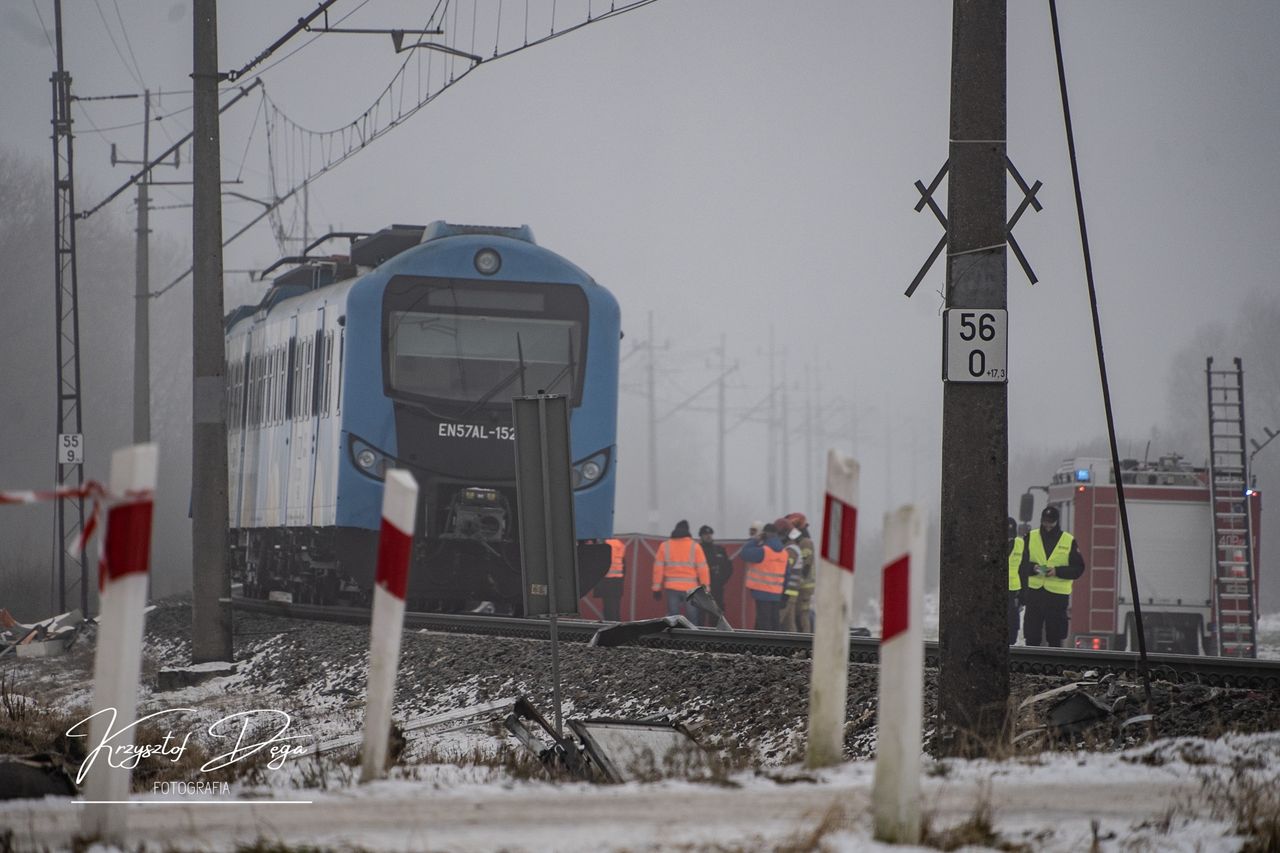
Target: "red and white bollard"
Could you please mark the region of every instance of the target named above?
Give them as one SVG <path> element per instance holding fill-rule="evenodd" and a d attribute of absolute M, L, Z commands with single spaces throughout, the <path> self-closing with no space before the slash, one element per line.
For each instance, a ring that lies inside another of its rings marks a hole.
<path fill-rule="evenodd" d="M 853 605 L 853 582 L 858 494 L 860 469 L 855 459 L 830 449 L 828 454 L 823 524 L 817 557 L 814 602 L 815 606 L 809 724 L 806 765 L 811 768 L 833 765 L 842 762 L 848 678 L 849 630 Z"/>
<path fill-rule="evenodd" d="M 885 516 L 884 543 L 886 560 L 882 584 L 882 629 L 880 649 L 877 752 L 872 797 L 876 839 L 893 843 L 916 844 L 920 836 L 920 761 L 921 757 L 924 647 L 922 625 L 922 592 L 925 546 L 925 514 L 917 507 L 908 505 Z"/>
<path fill-rule="evenodd" d="M 133 745 L 148 579 L 154 492 L 156 483 L 158 453 L 156 444 L 142 444 L 116 450 L 112 455 L 105 529 L 98 570 L 100 608 L 95 663 L 93 711 L 97 714 L 89 721 L 91 751 L 114 733 L 110 743 L 114 750 Z M 131 769 L 112 765 L 108 755 L 93 754 L 84 788 L 85 810 L 82 814 L 82 830 L 85 836 L 122 842 L 126 826 L 125 802 L 129 799 Z"/>
<path fill-rule="evenodd" d="M 370 647 L 370 659 L 362 757 L 361 782 L 367 782 L 384 776 L 402 632 L 409 570 L 411 559 L 418 490 L 417 482 L 408 471 L 393 469 L 386 473 L 382 518 L 373 601 Z"/>

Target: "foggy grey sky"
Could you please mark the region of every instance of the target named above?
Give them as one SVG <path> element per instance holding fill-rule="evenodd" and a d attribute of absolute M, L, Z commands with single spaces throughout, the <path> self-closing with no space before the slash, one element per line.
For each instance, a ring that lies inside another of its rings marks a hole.
<path fill-rule="evenodd" d="M 902 293 L 941 234 L 931 214 L 914 212 L 916 179 L 929 182 L 947 156 L 951 5 L 944 2 L 660 2 L 477 69 L 404 125 L 315 183 L 310 194 L 312 229 L 374 229 L 395 222 L 528 223 L 541 244 L 570 258 L 615 293 L 623 309 L 624 355 L 645 338 L 649 311 L 658 325 L 661 414 L 713 379 L 712 349 L 728 335 L 731 424 L 767 393 L 770 328 L 793 381 L 790 503 L 767 500 L 764 425 L 744 422 L 729 433 L 729 535 L 741 535 L 747 520 L 800 509 L 813 513 L 825 445 L 854 451 L 862 463 L 864 516 L 875 526 L 887 507 L 916 498 L 936 515 L 941 423 L 941 260 L 910 301 Z M 1166 425 L 1168 362 L 1202 322 L 1232 319 L 1247 293 L 1273 287 L 1280 256 L 1280 172 L 1274 160 L 1280 129 L 1280 3 L 1078 2 L 1060 6 L 1068 83 L 1119 433 L 1136 443 Z M 1008 153 L 1027 181 L 1042 180 L 1043 213 L 1026 213 L 1014 232 L 1041 281 L 1033 289 L 1009 256 L 1011 452 L 1066 449 L 1105 433 L 1048 15 L 1044 2 L 1013 2 L 1009 9 Z M 332 36 L 318 40 L 264 74 L 270 97 L 302 124 L 320 129 L 348 123 L 373 101 L 400 62 L 384 37 Z M 51 51 L 36 14 L 52 27 L 52 0 L 7 4 L 0 14 L 0 147 L 48 160 Z M 683 410 L 661 421 L 661 532 L 679 518 L 714 523 L 715 414 Z M 113 1 L 65 3 L 67 65 L 79 96 L 137 91 Z M 143 80 L 152 89 L 189 90 L 191 23 L 189 4 L 117 0 Z M 141 129 L 93 130 L 139 122 L 138 101 L 88 105 L 76 115 L 77 204 L 92 205 L 129 174 L 108 164 L 110 142 L 136 160 Z M 617 528 L 636 531 L 647 524 L 645 354 L 624 362 Z M 316 5 L 308 0 L 271 3 L 222 0 L 219 5 L 221 68 L 240 67 Z M 265 196 L 264 134 L 254 96 L 224 117 L 223 178 L 243 173 L 243 193 Z M 352 27 L 419 27 L 435 4 L 349 0 L 334 7 Z M 265 223 L 226 252 L 227 269 L 263 268 L 281 254 Z M 822 387 L 824 436 L 816 437 L 808 486 L 802 433 L 806 374 Z M 189 129 L 189 94 L 163 96 L 159 145 Z M 189 210 L 155 212 L 152 228 L 185 246 L 190 242 Z M 230 274 L 228 308 L 260 291 Z M 248 220 L 254 206 L 226 206 L 224 234 Z M 156 205 L 188 201 L 187 189 L 156 190 Z M 132 193 L 114 203 L 118 215 L 132 215 Z M 1009 209 L 1020 200 L 1010 181 Z"/>

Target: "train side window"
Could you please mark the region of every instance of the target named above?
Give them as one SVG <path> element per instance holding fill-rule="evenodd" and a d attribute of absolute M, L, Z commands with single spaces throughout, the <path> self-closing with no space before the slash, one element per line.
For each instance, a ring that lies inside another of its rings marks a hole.
<path fill-rule="evenodd" d="M 339 331 L 339 350 L 337 370 L 337 388 L 335 413 L 340 413 L 342 404 L 342 370 L 343 360 L 345 353 L 345 326 Z"/>
<path fill-rule="evenodd" d="M 299 415 L 303 418 L 310 418 L 312 414 L 312 394 L 314 382 L 313 378 L 312 343 L 312 338 L 304 338 L 301 343 L 301 366 L 299 386 Z"/>
<path fill-rule="evenodd" d="M 256 426 L 256 397 L 255 393 L 256 389 L 256 358 L 250 356 L 249 361 L 249 367 L 247 379 L 248 389 L 247 401 L 246 422 L 247 426 L 251 428 Z"/>
<path fill-rule="evenodd" d="M 269 422 L 273 424 L 277 423 L 279 416 L 279 366 L 280 368 L 279 347 L 272 348 L 271 361 L 271 374 L 270 415 Z"/>
<path fill-rule="evenodd" d="M 224 360 L 224 397 L 228 402 L 227 428 L 230 433 L 234 428 L 234 366 Z"/>
<path fill-rule="evenodd" d="M 271 423 L 272 415 L 272 395 L 274 386 L 273 379 L 274 355 L 273 351 L 269 350 L 264 354 L 263 365 L 263 401 L 262 422 L 264 426 Z"/>
<path fill-rule="evenodd" d="M 319 416 L 321 412 L 322 395 L 324 378 L 323 373 L 323 351 L 324 332 L 322 328 L 316 331 L 312 344 L 314 352 L 315 368 L 312 386 L 312 402 L 311 411 L 313 416 Z"/>
<path fill-rule="evenodd" d="M 287 348 L 283 345 L 277 349 L 277 423 L 286 423 L 286 411 L 288 375 Z"/>
<path fill-rule="evenodd" d="M 323 363 L 324 377 L 322 407 L 322 413 L 326 416 L 332 414 L 332 399 L 333 379 L 332 375 L 334 338 L 333 331 L 325 333 Z"/>
<path fill-rule="evenodd" d="M 271 374 L 271 393 L 270 408 L 271 412 L 270 423 L 274 425 L 279 421 L 279 388 L 280 384 L 279 379 L 280 365 L 279 348 L 275 347 L 272 351 Z"/>
<path fill-rule="evenodd" d="M 232 363 L 227 366 L 230 378 L 229 389 L 230 416 L 228 426 L 233 431 L 241 427 L 239 416 L 240 409 L 239 404 L 239 392 L 242 379 L 240 375 L 239 363 Z"/>
<path fill-rule="evenodd" d="M 254 398 L 254 409 L 253 418 L 255 427 L 259 428 L 264 424 L 265 410 L 265 355 L 261 353 L 255 357 Z"/>
<path fill-rule="evenodd" d="M 286 403 L 284 415 L 286 421 L 292 420 L 298 409 L 295 398 L 300 384 L 297 380 L 296 375 L 298 369 L 297 364 L 296 343 L 294 338 L 290 338 L 287 347 L 287 390 L 284 398 Z"/>
<path fill-rule="evenodd" d="M 243 362 L 237 361 L 230 366 L 234 376 L 231 391 L 231 406 L 233 413 L 231 421 L 233 428 L 238 430 L 243 428 L 242 418 L 243 410 L 242 399 L 244 377 L 243 372 Z"/>
<path fill-rule="evenodd" d="M 261 427 L 265 414 L 265 370 L 265 354 L 260 353 L 255 357 L 254 378 L 254 409 L 253 418 L 255 427 Z"/>

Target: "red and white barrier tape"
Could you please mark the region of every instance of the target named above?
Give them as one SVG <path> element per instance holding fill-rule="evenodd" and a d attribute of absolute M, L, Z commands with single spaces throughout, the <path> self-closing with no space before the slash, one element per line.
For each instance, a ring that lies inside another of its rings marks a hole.
<path fill-rule="evenodd" d="M 150 491 L 129 491 L 122 495 L 113 495 L 98 481 L 90 480 L 78 486 L 68 486 L 47 490 L 0 490 L 0 505 L 33 504 L 68 498 L 82 498 L 92 500 L 91 509 L 80 535 L 68 549 L 68 554 L 77 559 L 82 555 L 87 544 L 101 522 L 103 503 L 126 505 L 119 508 L 145 504 L 149 523 L 152 495 Z M 130 523 L 122 517 L 119 523 L 131 527 Z M 114 516 L 116 507 L 109 511 Z M 105 562 L 109 555 L 104 555 Z"/>

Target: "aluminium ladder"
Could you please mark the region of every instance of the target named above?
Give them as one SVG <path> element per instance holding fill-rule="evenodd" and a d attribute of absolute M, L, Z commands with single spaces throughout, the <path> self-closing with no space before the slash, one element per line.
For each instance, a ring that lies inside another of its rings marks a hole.
<path fill-rule="evenodd" d="M 1213 517 L 1213 608 L 1219 654 L 1228 657 L 1255 658 L 1257 617 L 1255 574 L 1246 451 L 1242 360 L 1236 357 L 1233 370 L 1214 370 L 1212 357 L 1206 361 L 1210 447 L 1210 500 Z"/>

